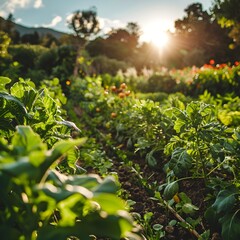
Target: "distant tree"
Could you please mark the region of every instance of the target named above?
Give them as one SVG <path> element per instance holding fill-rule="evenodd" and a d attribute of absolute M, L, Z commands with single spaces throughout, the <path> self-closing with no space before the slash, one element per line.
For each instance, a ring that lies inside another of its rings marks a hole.
<path fill-rule="evenodd" d="M 59 39 L 60 46 L 61 45 L 66 45 L 77 46 L 79 44 L 79 40 L 77 36 L 72 34 L 66 34 L 62 35 Z"/>
<path fill-rule="evenodd" d="M 228 36 L 228 31 L 221 28 L 211 14 L 206 11 L 204 11 L 201 3 L 195 3 L 188 6 L 185 10 L 186 16 L 183 17 L 183 19 L 178 19 L 175 23 L 175 27 L 176 31 L 174 35 L 175 48 L 182 52 L 183 64 L 190 65 L 201 65 L 206 62 L 213 58 L 218 62 L 221 62 L 231 60 L 233 53 L 229 51 L 228 46 L 231 40 Z"/>
<path fill-rule="evenodd" d="M 28 70 L 29 69 L 33 69 L 35 65 L 36 58 L 36 54 L 33 49 L 29 46 L 20 45 L 16 47 L 11 47 L 13 48 L 9 49 L 9 52 L 12 56 L 14 61 L 18 62 L 21 66 L 21 76 L 24 76 Z"/>
<path fill-rule="evenodd" d="M 74 32 L 78 38 L 79 40 L 78 48 L 77 52 L 78 52 L 75 65 L 74 72 L 73 71 L 74 76 L 78 76 L 79 66 L 79 59 L 81 55 L 81 51 L 83 51 L 87 44 L 93 36 L 94 36 L 99 32 L 100 28 L 99 22 L 97 18 L 97 13 L 95 8 L 91 8 L 93 9 L 80 11 L 80 10 L 76 11 L 69 22 L 69 27 L 74 30 Z"/>
<path fill-rule="evenodd" d="M 12 32 L 14 29 L 14 20 L 15 20 L 13 16 L 14 15 L 10 13 L 7 18 L 7 19 L 0 18 L 0 31 L 2 31 L 6 33 L 10 36 Z"/>
<path fill-rule="evenodd" d="M 39 44 L 39 40 L 40 38 L 38 32 L 35 31 L 32 35 L 32 33 L 28 34 L 24 34 L 21 38 L 21 42 L 23 43 L 27 43 L 30 44 L 35 45 Z"/>
<path fill-rule="evenodd" d="M 15 20 L 15 19 L 12 13 L 10 13 L 7 18 L 6 20 L 12 22 L 16 21 Z"/>
<path fill-rule="evenodd" d="M 108 48 L 106 41 L 107 40 L 102 37 L 99 37 L 90 42 L 89 43 L 86 47 L 86 49 L 91 57 L 95 57 L 100 55 L 104 55 L 107 56 L 106 51 L 107 53 L 107 46 Z"/>
<path fill-rule="evenodd" d="M 13 31 L 12 31 L 11 35 L 12 43 L 15 44 L 19 44 L 21 40 L 21 37 L 19 31 L 15 30 Z"/>
<path fill-rule="evenodd" d="M 139 38 L 141 34 L 140 26 L 137 23 L 133 22 L 129 22 L 126 27 L 127 30 L 131 36 L 129 43 L 131 46 L 132 47 L 137 47 L 137 46 L 139 42 Z"/>
<path fill-rule="evenodd" d="M 59 45 L 59 43 L 58 39 L 51 34 L 52 33 L 49 33 L 45 34 L 45 35 L 41 37 L 39 41 L 42 46 L 49 48 L 55 44 L 55 45 Z"/>
<path fill-rule="evenodd" d="M 219 23 L 222 27 L 230 28 L 229 36 L 232 38 L 234 43 L 232 45 L 233 47 L 240 46 L 240 1 L 238 0 L 214 0 L 212 11 Z"/>
<path fill-rule="evenodd" d="M 95 56 L 104 55 L 110 58 L 116 59 L 122 61 L 126 61 L 130 62 L 132 61 L 137 50 L 140 33 L 140 29 L 138 25 L 135 23 L 128 23 L 126 27 L 124 28 L 113 29 L 109 32 L 105 38 L 99 37 L 89 43 L 86 48 L 90 55 L 91 56 Z"/>

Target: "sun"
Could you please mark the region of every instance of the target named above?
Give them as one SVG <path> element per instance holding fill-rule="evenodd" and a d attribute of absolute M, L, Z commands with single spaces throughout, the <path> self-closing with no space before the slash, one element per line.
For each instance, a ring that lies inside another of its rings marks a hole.
<path fill-rule="evenodd" d="M 167 29 L 166 22 L 164 25 L 159 22 L 154 22 L 151 24 L 149 24 L 143 27 L 143 33 L 140 39 L 142 41 L 151 43 L 161 50 L 165 48 L 169 44 L 170 40 L 169 35 Z"/>
<path fill-rule="evenodd" d="M 160 49 L 163 49 L 168 44 L 169 40 L 168 34 L 166 32 L 162 31 L 156 32 L 158 31 L 149 33 L 150 42 Z"/>

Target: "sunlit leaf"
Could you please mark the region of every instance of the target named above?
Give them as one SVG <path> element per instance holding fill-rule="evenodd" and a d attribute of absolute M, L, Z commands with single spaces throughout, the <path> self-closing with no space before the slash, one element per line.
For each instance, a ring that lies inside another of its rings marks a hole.
<path fill-rule="evenodd" d="M 101 194 L 99 194 L 95 196 L 94 196 L 93 200 L 96 200 L 100 205 L 101 209 L 109 214 L 115 214 L 120 210 L 124 210 L 125 206 L 124 202 L 120 199 L 115 196 L 116 195 L 105 193 Z"/>
<path fill-rule="evenodd" d="M 5 85 L 11 82 L 11 79 L 7 77 L 0 76 L 0 90 L 3 91 L 5 90 L 6 92 L 5 88 Z"/>
<path fill-rule="evenodd" d="M 117 186 L 115 181 L 113 177 L 108 177 L 104 179 L 102 183 L 93 189 L 94 195 L 97 195 L 99 193 L 116 193 L 117 189 L 118 191 L 118 186 Z"/>
<path fill-rule="evenodd" d="M 14 149 L 18 154 L 23 156 L 35 151 L 43 151 L 47 150 L 47 146 L 43 143 L 39 135 L 33 132 L 33 130 L 28 126 L 17 126 L 16 128 L 16 132 L 12 140 L 12 144 L 14 145 Z M 33 164 L 37 164 L 37 158 L 35 162 L 33 159 Z"/>

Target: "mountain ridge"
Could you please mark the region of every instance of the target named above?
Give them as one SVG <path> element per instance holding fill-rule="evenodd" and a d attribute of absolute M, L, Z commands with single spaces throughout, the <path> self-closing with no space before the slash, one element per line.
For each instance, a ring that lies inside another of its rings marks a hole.
<path fill-rule="evenodd" d="M 47 34 L 51 34 L 52 35 L 56 38 L 58 39 L 64 35 L 68 35 L 68 33 L 67 33 L 52 29 L 53 28 L 39 27 L 28 27 L 14 22 L 10 22 L 13 24 L 13 30 L 15 30 L 19 32 L 20 36 L 22 36 L 26 34 L 34 34 L 34 32 L 37 32 L 39 35 L 41 37 Z M 5 18 L 0 17 L 0 31 L 2 26 L 8 22 L 8 20 L 3 19 Z"/>

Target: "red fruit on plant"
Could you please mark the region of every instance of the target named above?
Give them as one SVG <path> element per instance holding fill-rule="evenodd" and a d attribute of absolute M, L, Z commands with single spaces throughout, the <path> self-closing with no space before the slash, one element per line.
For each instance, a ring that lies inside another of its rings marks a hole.
<path fill-rule="evenodd" d="M 122 83 L 120 86 L 120 89 L 126 89 L 127 87 L 126 83 Z"/>

